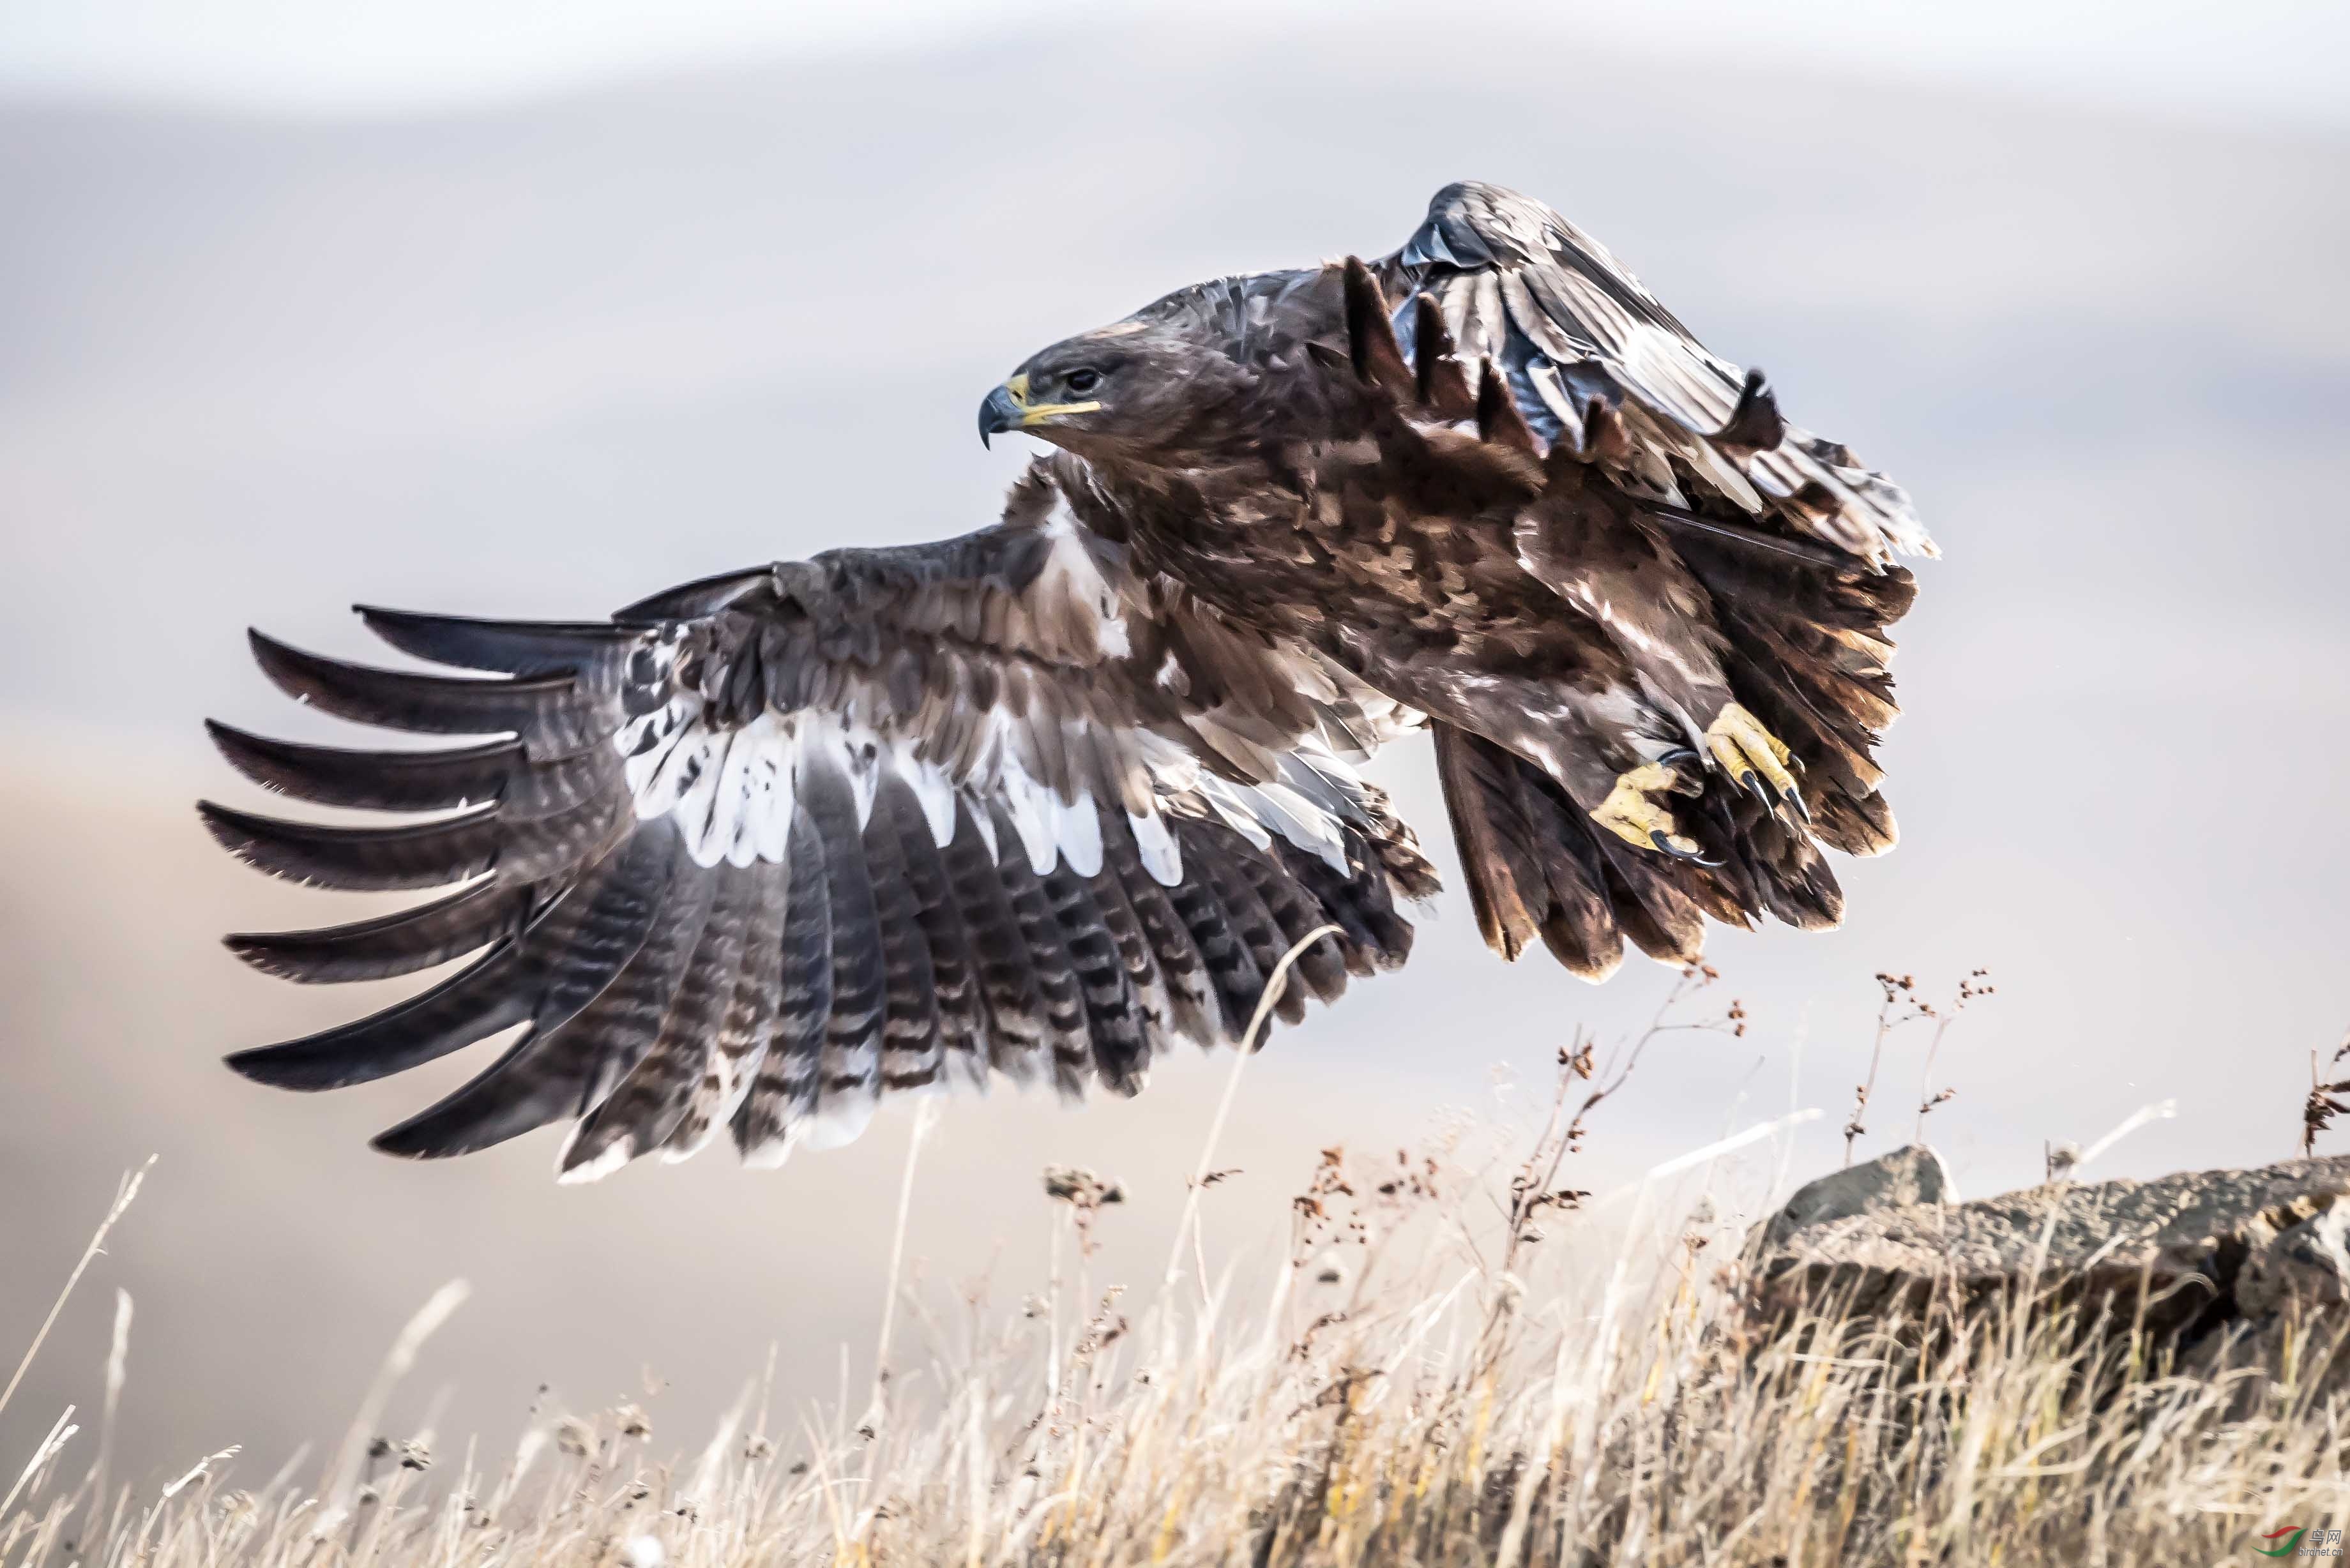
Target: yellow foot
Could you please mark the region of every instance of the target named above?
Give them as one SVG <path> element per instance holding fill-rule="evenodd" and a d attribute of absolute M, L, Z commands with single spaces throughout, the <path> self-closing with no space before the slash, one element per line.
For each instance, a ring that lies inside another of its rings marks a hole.
<path fill-rule="evenodd" d="M 1627 842 L 1643 849 L 1654 849 L 1680 859 L 1703 859 L 1698 844 L 1680 834 L 1673 815 L 1654 797 L 1676 792 L 1684 781 L 1670 764 L 1660 761 L 1645 763 L 1618 776 L 1607 798 L 1589 814 L 1595 821 Z"/>
<path fill-rule="evenodd" d="M 1742 706 L 1733 702 L 1723 707 L 1705 733 L 1705 742 L 1714 760 L 1734 782 L 1756 794 L 1768 809 L 1775 810 L 1783 799 L 1804 823 L 1811 818 L 1789 766 L 1793 759 L 1787 748 Z"/>

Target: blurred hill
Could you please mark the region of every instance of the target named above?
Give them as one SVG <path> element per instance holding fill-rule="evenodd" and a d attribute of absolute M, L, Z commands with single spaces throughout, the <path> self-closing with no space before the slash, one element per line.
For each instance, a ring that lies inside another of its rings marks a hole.
<path fill-rule="evenodd" d="M 450 1167 L 400 1166 L 362 1143 L 455 1075 L 299 1101 L 234 1081 L 216 1054 L 347 1014 L 350 1000 L 246 975 L 211 942 L 225 928 L 348 918 L 349 903 L 264 885 L 205 844 L 186 799 L 253 797 L 198 751 L 200 715 L 315 738 L 330 729 L 276 697 L 244 662 L 242 626 L 361 655 L 351 600 L 525 617 L 595 614 L 673 580 L 837 543 L 933 537 L 986 523 L 1023 455 L 972 443 L 972 404 L 1032 348 L 1199 276 L 1394 246 L 1440 183 L 1472 173 L 1540 193 L 1599 234 L 1717 350 L 1770 369 L 1790 410 L 1908 483 L 1948 550 L 1906 630 L 1890 789 L 1906 836 L 1893 857 L 1844 867 L 1852 920 L 1833 937 L 1721 934 L 1714 953 L 1759 1020 L 1748 1040 L 1669 1045 L 1586 1158 L 1593 1188 L 1795 1098 L 1832 1109 L 1804 1158 L 1825 1163 L 1865 1053 L 1875 969 L 1909 970 L 1934 987 L 1989 963 L 2002 995 L 1948 1047 L 1939 1135 L 1976 1190 L 2031 1178 L 2043 1137 L 2093 1137 L 2144 1102 L 2178 1094 L 2185 1114 L 2124 1146 L 2114 1170 L 2273 1158 L 2290 1146 L 2307 1060 L 2344 1023 L 2350 625 L 2344 616 L 2350 326 L 2335 297 L 2350 223 L 2350 143 L 2074 115 L 2041 104 L 1591 53 L 1566 36 L 1499 41 L 1477 70 L 1433 69 L 1420 40 L 1324 32 L 1245 39 L 1140 26 L 680 79 L 428 120 L 273 121 L 61 105 L 0 107 L 0 519 L 10 555 L 12 658 L 0 670 L 0 1028 L 9 1106 L 0 1346 L 27 1336 L 123 1166 L 162 1149 L 153 1183 L 0 1429 L 0 1449 L 96 1387 L 109 1281 L 134 1290 L 133 1468 L 245 1441 L 265 1468 L 349 1407 L 359 1369 L 433 1284 L 462 1272 L 480 1289 L 430 1364 L 458 1388 L 449 1429 L 516 1418 L 542 1378 L 588 1402 L 629 1390 L 650 1355 L 696 1411 L 717 1407 L 777 1341 L 787 1388 L 829 1389 L 845 1340 L 863 1376 L 907 1127 L 887 1118 L 862 1145 L 752 1179 L 715 1158 L 557 1192 L 546 1137 Z M 1496 1061 L 1534 1080 L 1575 1023 L 1619 1031 L 1656 1005 L 1665 976 L 1639 967 L 1603 990 L 1485 959 L 1457 901 L 1413 967 L 1253 1064 L 1229 1162 L 1277 1185 L 1329 1141 L 1404 1137 L 1437 1105 L 1483 1101 Z M 1006 1094 L 951 1108 L 920 1181 L 911 1249 L 938 1278 L 1035 1279 L 1047 1227 L 1035 1171 L 1052 1158 L 1102 1166 L 1139 1193 L 1102 1278 L 1151 1272 L 1222 1074 L 1179 1060 L 1140 1102 L 1077 1116 Z M 1895 1053 L 1875 1134 L 1904 1134 L 1916 1054 Z M 1442 832 L 1423 758 L 1392 771 L 1426 836 Z M 1539 85 L 1483 67 L 1538 57 Z"/>

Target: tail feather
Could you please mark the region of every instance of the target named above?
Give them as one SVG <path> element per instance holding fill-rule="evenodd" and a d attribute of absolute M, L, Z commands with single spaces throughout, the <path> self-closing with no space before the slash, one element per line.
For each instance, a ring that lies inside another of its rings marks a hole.
<path fill-rule="evenodd" d="M 1696 961 L 1703 955 L 1704 912 L 1683 885 L 1706 879 L 1706 868 L 1686 862 L 1671 860 L 1622 843 L 1604 841 L 1595 831 L 1594 840 L 1599 843 L 1614 918 L 1621 932 L 1648 956 L 1665 963 L 1686 965 Z"/>
<path fill-rule="evenodd" d="M 1434 729 L 1440 778 L 1480 929 L 1490 947 L 1513 961 L 1538 937 L 1565 968 L 1587 981 L 1603 981 L 1620 966 L 1624 950 L 1603 849 L 1590 828 L 1546 777 L 1496 744 L 1447 723 Z"/>
<path fill-rule="evenodd" d="M 1840 794 L 1826 798 L 1814 808 L 1814 830 L 1823 841 L 1845 853 L 1862 857 L 1884 854 L 1898 843 L 1898 829 L 1890 805 L 1880 794 L 1856 796 Z"/>
<path fill-rule="evenodd" d="M 1810 838 L 1711 774 L 1684 818 L 1717 865 L 1669 857 L 1630 846 L 1596 826 L 1542 769 L 1475 735 L 1441 723 L 1435 725 L 1440 773 L 1482 929 L 1493 949 L 1513 960 L 1538 936 L 1563 966 L 1586 980 L 1604 980 L 1620 965 L 1626 941 L 1662 962 L 1688 965 L 1701 958 L 1708 918 L 1742 928 L 1764 911 L 1804 929 L 1825 929 L 1841 919 L 1841 890 Z"/>

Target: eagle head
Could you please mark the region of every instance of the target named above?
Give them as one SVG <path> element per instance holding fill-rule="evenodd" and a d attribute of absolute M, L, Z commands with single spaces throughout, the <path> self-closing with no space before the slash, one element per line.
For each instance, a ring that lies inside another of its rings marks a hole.
<path fill-rule="evenodd" d="M 1108 460 L 1166 467 L 1194 467 L 1213 461 L 1217 444 L 1234 428 L 1231 412 L 1253 379 L 1217 345 L 1180 324 L 1156 321 L 1139 316 L 1051 345 L 1024 360 L 982 404 L 977 422 L 983 443 L 998 432 L 1024 431 L 1090 460 Z"/>

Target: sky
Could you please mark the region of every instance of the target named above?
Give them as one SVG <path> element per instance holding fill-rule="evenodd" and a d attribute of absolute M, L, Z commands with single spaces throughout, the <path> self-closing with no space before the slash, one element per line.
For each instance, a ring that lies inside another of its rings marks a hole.
<path fill-rule="evenodd" d="M 2017 89 L 2034 96 L 2212 119 L 2277 123 L 2350 123 L 2350 7 L 2323 0 L 1972 0 L 1966 4 L 1914 0 L 1642 0 L 1641 4 L 1478 5 L 1472 12 L 1437 12 L 1381 0 L 1341 8 L 1291 0 L 1190 0 L 1179 8 L 1150 1 L 875 0 L 851 5 L 770 0 L 12 0 L 0 9 L 0 88 L 67 95 L 159 96 L 292 112 L 386 112 L 557 89 L 642 72 L 814 52 L 973 44 L 1044 28 L 1121 23 L 1146 13 L 1181 15 L 1201 29 L 1227 31 L 1250 20 L 1320 18 L 1367 32 L 1428 26 L 1431 13 L 1475 16 L 1474 26 L 1455 24 L 1462 64 L 1495 58 L 1493 42 L 1534 19 L 1596 44 L 1666 47 L 1740 63 L 1942 78 Z M 1572 83 L 1462 71 L 1445 90 L 1505 93 L 1554 90 Z"/>

